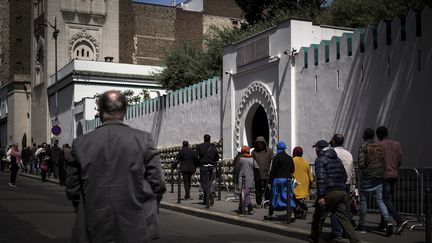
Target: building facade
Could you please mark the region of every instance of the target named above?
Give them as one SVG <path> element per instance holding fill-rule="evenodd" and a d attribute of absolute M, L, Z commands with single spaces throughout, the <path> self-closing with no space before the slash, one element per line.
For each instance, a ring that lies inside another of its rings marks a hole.
<path fill-rule="evenodd" d="M 30 62 L 31 38 L 31 4 L 27 1 L 0 1 L 0 26 L 1 30 L 0 41 L 0 147 L 5 147 L 17 141 L 21 146 L 27 146 L 30 142 L 30 115 L 31 117 L 30 104 L 31 97 L 30 90 L 30 80 L 31 66 Z"/>
<path fill-rule="evenodd" d="M 187 44 L 202 48 L 204 37 L 208 33 L 211 26 L 231 28 L 240 25 L 242 10 L 235 4 L 234 0 L 222 0 L 215 4 L 211 1 L 203 0 L 191 0 L 176 6 L 166 6 L 135 2 L 128 0 L 120 0 L 120 24 L 121 34 L 120 45 L 122 48 L 120 55 L 120 62 L 125 63 L 131 63 L 143 65 L 161 65 L 165 56 L 172 47 Z"/>
<path fill-rule="evenodd" d="M 428 142 L 432 132 L 428 125 L 432 120 L 432 115 L 427 111 L 430 100 L 428 93 L 432 86 L 429 78 L 432 74 L 432 59 L 428 58 L 432 54 L 431 27 L 432 9 L 427 5 L 421 13 L 412 12 L 405 17 L 396 18 L 391 21 L 381 21 L 378 25 L 352 31 L 324 26 L 313 26 L 310 22 L 291 20 L 253 37 L 226 47 L 224 51 L 222 92 L 223 148 L 224 157 L 231 158 L 242 144 L 252 145 L 256 136 L 265 136 L 273 147 L 278 140 L 285 140 L 290 151 L 296 146 L 303 146 L 306 159 L 313 163 L 316 156 L 312 145 L 318 140 L 323 139 L 329 141 L 335 132 L 345 135 L 345 146 L 356 157 L 364 129 L 382 126 L 388 127 L 390 137 L 401 142 L 403 150 L 403 166 L 416 168 L 430 166 L 428 155 L 419 151 L 427 150 Z"/>
<path fill-rule="evenodd" d="M 56 94 L 62 99 L 58 99 L 58 124 L 62 130 L 60 135 L 53 137 L 53 139 L 58 140 L 60 144 L 72 143 L 73 139 L 83 134 L 85 131 L 86 120 L 94 119 L 98 115 L 95 94 L 101 94 L 108 90 L 118 90 L 122 91 L 129 90 L 138 95 L 144 90 L 148 91 L 151 98 L 162 96 L 165 92 L 152 78 L 152 73 L 158 71 L 157 67 L 106 62 L 100 62 L 85 60 L 73 60 L 58 71 L 58 83 L 48 88 L 49 104 L 49 108 L 50 114 L 54 114 L 56 109 L 55 104 Z M 49 80 L 55 80 L 54 74 Z"/>
<path fill-rule="evenodd" d="M 55 79 L 51 83 L 49 77 L 56 73 L 56 65 L 58 70 L 74 59 L 97 61 L 103 61 L 106 57 L 118 62 L 119 58 L 119 1 L 91 0 L 80 1 L 70 0 L 35 0 L 32 6 L 32 31 L 33 35 L 31 55 L 32 95 L 32 110 L 38 110 L 31 117 L 31 128 L 32 140 L 38 144 L 51 140 L 50 130 L 56 114 L 49 112 L 48 95 L 47 91 L 50 86 L 54 85 Z M 55 38 L 55 30 L 58 30 L 58 36 Z"/>

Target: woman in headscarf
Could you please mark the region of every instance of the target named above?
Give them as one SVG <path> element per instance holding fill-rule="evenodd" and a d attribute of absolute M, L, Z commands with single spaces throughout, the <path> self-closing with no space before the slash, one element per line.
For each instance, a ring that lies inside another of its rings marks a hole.
<path fill-rule="evenodd" d="M 238 184 L 241 188 L 240 192 L 243 196 L 243 200 L 240 203 L 239 207 L 239 211 L 242 212 L 242 209 L 248 209 L 248 213 L 251 214 L 253 213 L 253 209 L 250 197 L 251 191 L 254 186 L 254 168 L 259 169 L 258 165 L 250 153 L 250 148 L 246 145 L 241 147 L 241 153 L 240 157 L 238 161 L 238 167 L 239 173 Z"/>
<path fill-rule="evenodd" d="M 303 153 L 303 149 L 300 147 L 295 147 L 293 150 L 293 160 L 295 168 L 294 173 L 294 177 L 298 183 L 298 184 L 295 188 L 294 193 L 297 199 L 308 199 L 309 197 L 309 193 L 311 185 L 314 183 L 314 178 L 312 172 L 311 172 L 309 163 L 302 157 Z"/>
<path fill-rule="evenodd" d="M 314 177 L 310 169 L 309 163 L 302 157 L 303 153 L 303 149 L 300 147 L 295 147 L 293 150 L 293 159 L 295 168 L 294 173 L 294 179 L 298 182 L 296 187 L 294 189 L 294 194 L 296 198 L 296 205 L 297 203 L 296 212 L 296 218 L 306 218 L 307 206 L 306 201 L 309 197 L 310 188 L 314 181 Z"/>
<path fill-rule="evenodd" d="M 277 144 L 277 151 L 276 155 L 273 160 L 269 176 L 269 182 L 272 186 L 272 194 L 271 203 L 269 209 L 269 215 L 263 218 L 267 220 L 271 220 L 274 210 L 281 210 L 281 208 L 286 207 L 286 183 L 288 179 L 291 179 L 295 169 L 292 157 L 285 152 L 287 147 L 284 141 L 279 141 Z M 285 195 L 285 203 L 282 201 Z"/>
<path fill-rule="evenodd" d="M 14 142 L 8 153 L 10 156 L 11 163 L 10 168 L 10 173 L 11 171 L 9 186 L 14 187 L 16 187 L 16 182 L 17 174 L 19 169 L 19 165 L 23 164 L 22 163 L 21 158 L 21 153 L 18 146 L 18 143 Z"/>

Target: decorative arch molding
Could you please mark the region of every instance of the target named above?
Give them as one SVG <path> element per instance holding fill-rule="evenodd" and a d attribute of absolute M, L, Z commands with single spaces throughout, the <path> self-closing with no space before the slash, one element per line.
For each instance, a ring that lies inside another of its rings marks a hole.
<path fill-rule="evenodd" d="M 83 30 L 83 31 L 76 34 L 72 36 L 68 43 L 68 49 L 70 60 L 72 60 L 74 56 L 74 52 L 77 45 L 77 44 L 82 43 L 87 43 L 91 49 L 93 49 L 95 57 L 95 61 L 100 59 L 99 58 L 100 53 L 99 46 L 95 37 L 88 33 Z"/>
<path fill-rule="evenodd" d="M 272 148 L 276 146 L 277 138 L 277 119 L 276 104 L 272 96 L 270 91 L 266 85 L 260 82 L 254 82 L 248 86 L 242 97 L 238 108 L 236 114 L 234 134 L 234 150 L 238 151 L 240 147 L 241 127 L 245 127 L 245 120 L 249 112 L 254 105 L 257 104 L 261 105 L 264 109 L 266 113 L 269 124 L 269 144 Z"/>

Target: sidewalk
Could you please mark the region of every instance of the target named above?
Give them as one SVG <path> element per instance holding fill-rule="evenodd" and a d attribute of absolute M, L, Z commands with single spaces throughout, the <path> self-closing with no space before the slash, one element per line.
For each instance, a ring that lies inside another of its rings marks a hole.
<path fill-rule="evenodd" d="M 174 193 L 170 193 L 171 185 L 167 184 L 167 190 L 161 203 L 160 207 L 167 209 L 201 217 L 252 228 L 268 232 L 276 233 L 304 240 L 308 240 L 312 220 L 313 208 L 309 208 L 309 213 L 306 219 L 298 219 L 294 222 L 290 224 L 286 224 L 286 211 L 274 212 L 274 219 L 270 221 L 263 220 L 264 216 L 268 214 L 268 209 L 258 208 L 254 208 L 254 215 L 241 215 L 236 212 L 238 205 L 238 200 L 225 200 L 233 197 L 230 192 L 222 191 L 220 202 L 216 199 L 214 205 L 208 209 L 202 204 L 202 200 L 198 200 L 198 188 L 193 187 L 191 191 L 191 196 L 193 200 L 182 200 L 177 204 L 177 185 L 174 186 Z M 369 213 L 366 218 L 368 231 L 367 233 L 358 233 L 359 238 L 364 242 L 380 242 L 390 240 L 393 242 L 425 242 L 425 236 L 424 227 L 420 227 L 410 230 L 410 226 L 419 222 L 410 222 L 402 234 L 386 237 L 382 231 L 378 230 L 378 225 L 380 218 L 380 214 Z M 330 236 L 330 219 L 328 218 L 323 229 L 323 237 L 326 238 Z M 346 239 L 339 241 L 332 242 L 350 242 Z M 358 222 L 358 216 L 355 216 L 356 222 Z M 255 203 L 255 198 L 252 198 L 252 202 Z"/>
<path fill-rule="evenodd" d="M 192 200 L 182 200 L 178 203 L 177 185 L 174 186 L 174 193 L 170 193 L 171 185 L 167 183 L 167 191 L 164 195 L 160 207 L 166 209 L 213 220 L 242 226 L 252 228 L 259 230 L 283 235 L 307 241 L 309 236 L 312 218 L 313 208 L 309 208 L 309 213 L 306 219 L 298 219 L 294 222 L 290 224 L 286 224 L 286 211 L 275 211 L 273 221 L 267 221 L 263 220 L 264 216 L 268 214 L 268 209 L 258 208 L 254 208 L 254 215 L 241 215 L 236 212 L 238 205 L 238 200 L 228 200 L 234 196 L 231 192 L 221 191 L 221 201 L 216 200 L 214 205 L 208 209 L 202 204 L 202 200 L 198 200 L 198 187 L 193 187 L 191 191 Z M 359 233 L 358 235 L 362 242 L 380 242 L 389 240 L 392 242 L 425 242 L 425 236 L 424 227 L 420 227 L 410 230 L 411 225 L 417 224 L 412 217 L 407 219 L 413 219 L 401 235 L 393 235 L 389 237 L 384 236 L 384 232 L 378 230 L 378 223 L 381 215 L 370 213 L 367 216 L 367 222 L 368 232 L 363 234 Z M 323 229 L 323 237 L 327 239 L 330 235 L 330 221 L 328 218 Z M 24 174 L 19 175 L 39 180 L 39 176 Z M 51 178 L 47 178 L 48 182 L 54 183 L 58 183 L 58 180 Z M 350 242 L 346 239 L 339 241 L 332 242 Z M 256 199 L 252 196 L 252 203 Z M 356 221 L 358 222 L 358 216 L 355 216 Z"/>

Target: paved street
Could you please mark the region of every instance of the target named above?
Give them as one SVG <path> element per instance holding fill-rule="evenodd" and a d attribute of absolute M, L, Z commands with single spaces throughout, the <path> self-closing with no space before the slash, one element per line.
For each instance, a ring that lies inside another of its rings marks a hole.
<path fill-rule="evenodd" d="M 13 188 L 8 186 L 8 182 L 9 174 L 0 172 L 0 216 L 1 220 L 0 229 L 0 242 L 17 243 L 27 242 L 38 243 L 61 243 L 68 242 L 71 226 L 73 222 L 74 216 L 73 210 L 64 193 L 64 188 L 50 183 L 41 183 L 40 181 L 19 176 L 17 180 L 18 188 Z M 299 240 L 293 239 L 279 235 L 259 231 L 252 229 L 214 221 L 161 209 L 161 239 L 154 241 L 158 243 L 173 242 L 181 242 L 196 243 L 203 242 L 208 243 L 215 242 L 247 242 L 251 243 L 258 242 L 304 242 Z"/>

